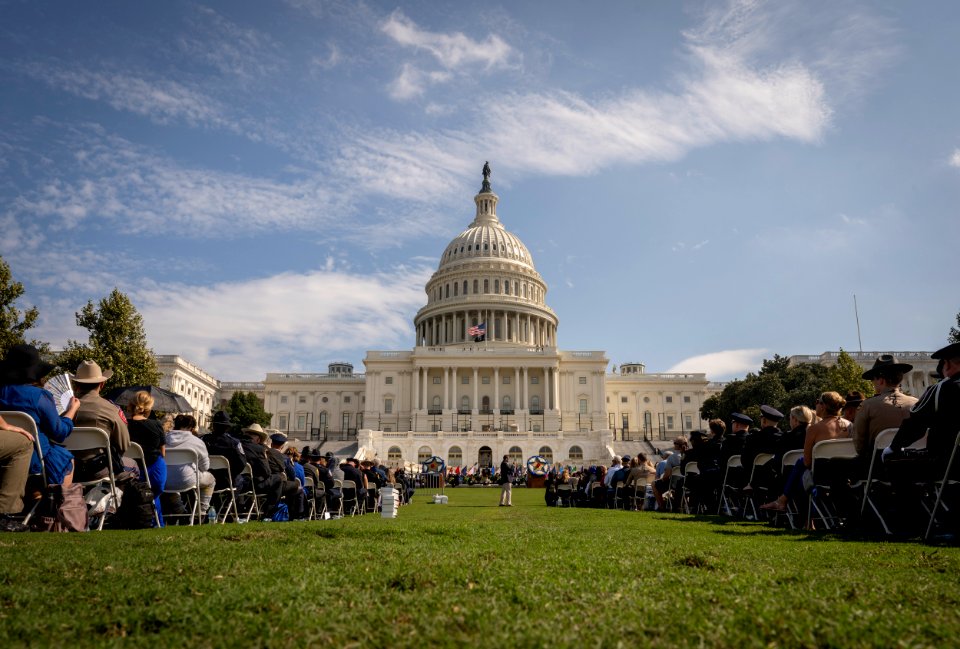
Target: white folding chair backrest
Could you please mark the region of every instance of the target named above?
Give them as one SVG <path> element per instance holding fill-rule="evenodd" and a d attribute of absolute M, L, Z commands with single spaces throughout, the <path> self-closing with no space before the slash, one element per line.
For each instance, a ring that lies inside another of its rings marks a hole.
<path fill-rule="evenodd" d="M 177 448 L 170 448 L 166 450 L 165 459 L 168 469 L 172 466 L 191 465 L 194 473 L 195 487 L 189 488 L 199 490 L 199 460 L 197 451 L 192 448 L 187 448 L 179 447 Z"/>
<path fill-rule="evenodd" d="M 684 475 L 688 475 L 699 474 L 700 472 L 697 461 L 691 461 L 686 464 L 683 473 Z"/>
<path fill-rule="evenodd" d="M 874 451 L 881 451 L 890 445 L 899 429 L 897 428 L 888 428 L 879 432 L 874 442 Z"/>
<path fill-rule="evenodd" d="M 100 428 L 92 427 L 76 427 L 64 441 L 64 445 L 70 452 L 89 450 L 104 450 L 107 456 L 108 464 L 108 475 L 104 478 L 78 483 L 86 485 L 108 482 L 114 496 L 115 502 L 119 502 L 118 490 L 115 479 L 111 447 L 108 433 Z M 98 529 L 102 531 L 106 515 L 100 516 Z"/>
<path fill-rule="evenodd" d="M 145 461 L 145 456 L 141 446 L 135 442 L 130 442 L 127 450 L 124 454 L 124 456 L 135 461 L 140 468 L 142 477 L 149 488 L 151 486 L 148 472 L 148 468 Z"/>
<path fill-rule="evenodd" d="M 784 476 L 788 475 L 789 469 L 793 467 L 796 463 L 803 455 L 803 449 L 796 449 L 786 452 L 782 459 L 782 472 Z"/>
<path fill-rule="evenodd" d="M 45 467 L 43 463 L 43 455 L 38 434 L 37 426 L 35 421 L 29 414 L 19 411 L 2 411 L 0 414 L 8 424 L 22 428 L 30 433 L 33 439 L 34 450 L 39 460 L 41 469 L 38 475 L 42 475 L 44 487 L 48 484 L 46 474 Z"/>
<path fill-rule="evenodd" d="M 753 465 L 754 467 L 758 466 L 763 465 L 770 461 L 774 456 L 772 453 L 759 453 L 755 456 Z"/>
<path fill-rule="evenodd" d="M 742 467 L 742 455 L 733 455 L 728 458 L 726 466 L 728 471 L 731 467 L 732 468 Z"/>
<path fill-rule="evenodd" d="M 853 459 L 857 457 L 857 454 L 853 439 L 849 438 L 822 440 L 814 445 L 812 453 L 812 462 L 811 469 L 815 469 L 816 459 Z"/>
<path fill-rule="evenodd" d="M 232 478 L 232 474 L 229 462 L 225 456 L 217 455 L 209 455 L 209 471 L 218 470 L 227 470 L 229 478 Z M 232 485 L 232 480 L 230 482 Z"/>

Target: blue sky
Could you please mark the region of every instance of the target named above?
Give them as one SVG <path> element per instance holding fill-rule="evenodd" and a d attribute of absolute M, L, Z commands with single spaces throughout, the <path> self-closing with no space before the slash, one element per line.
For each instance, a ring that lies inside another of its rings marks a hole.
<path fill-rule="evenodd" d="M 224 380 L 258 380 L 268 371 L 323 371 L 332 359 L 361 363 L 367 349 L 410 349 L 414 339 L 412 317 L 427 299 L 422 289 L 446 244 L 469 223 L 484 161 L 489 159 L 502 222 L 525 242 L 549 287 L 546 301 L 560 316 L 559 341 L 563 349 L 606 350 L 612 362 L 641 361 L 652 371 L 706 371 L 714 380 L 744 375 L 764 357 L 858 348 L 852 296 L 857 295 L 864 350 L 932 350 L 942 345 L 960 304 L 956 267 L 960 201 L 960 3 L 934 2 L 576 2 L 376 3 L 289 0 L 275 3 L 4 2 L 0 7 L 0 252 L 27 290 L 21 306 L 38 305 L 42 320 L 34 335 L 57 345 L 86 335 L 74 325 L 74 311 L 118 287 L 129 294 L 145 318 L 149 342 L 157 353 L 179 353 Z"/>

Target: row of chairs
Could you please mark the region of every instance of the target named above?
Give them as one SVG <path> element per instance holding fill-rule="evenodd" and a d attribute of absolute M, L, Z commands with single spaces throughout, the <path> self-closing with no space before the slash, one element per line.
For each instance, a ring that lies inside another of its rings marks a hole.
<path fill-rule="evenodd" d="M 825 462 L 836 460 L 856 460 L 857 454 L 852 438 L 823 440 L 813 446 L 811 473 L 813 480 L 803 521 L 805 527 L 817 526 L 826 529 L 833 529 L 844 524 L 844 518 L 838 510 L 832 492 L 835 486 L 822 469 Z M 866 478 L 852 481 L 848 486 L 854 494 L 860 493 L 860 519 L 864 519 L 868 511 L 875 517 L 887 535 L 892 534 L 891 529 L 875 496 L 875 490 L 881 486 L 891 487 L 891 482 L 880 478 L 879 465 L 882 451 L 890 445 L 898 429 L 892 428 L 877 434 Z M 960 482 L 952 473 L 960 440 L 959 432 L 943 476 L 915 476 L 916 484 L 933 484 L 932 501 L 921 499 L 920 504 L 929 516 L 924 538 L 929 539 L 935 527 L 938 515 L 950 512 L 943 498 L 944 490 Z M 720 492 L 717 514 L 732 515 L 739 504 L 743 514 L 756 520 L 758 513 L 754 493 L 745 494 L 730 482 L 731 471 L 742 467 L 741 456 L 735 455 L 728 459 Z M 791 528 L 800 528 L 801 513 L 795 502 L 789 500 L 785 511 L 776 515 L 785 517 Z M 781 475 L 786 476 L 804 453 L 799 449 L 785 453 L 782 460 Z M 765 464 L 774 458 L 772 454 L 763 453 L 756 455 L 750 477 L 745 484 L 752 484 L 757 467 Z M 689 493 L 685 483 L 682 499 L 684 511 L 691 514 Z M 684 475 L 700 473 L 696 462 L 689 462 Z"/>

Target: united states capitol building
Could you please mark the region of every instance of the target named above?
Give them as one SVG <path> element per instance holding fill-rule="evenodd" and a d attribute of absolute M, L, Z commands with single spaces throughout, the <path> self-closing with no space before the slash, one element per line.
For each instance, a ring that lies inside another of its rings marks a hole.
<path fill-rule="evenodd" d="M 205 417 L 238 390 L 256 392 L 272 416 L 272 426 L 303 445 L 320 442 L 356 442 L 358 456 L 377 457 L 391 464 L 415 463 L 437 454 L 450 466 L 492 465 L 506 453 L 519 462 L 538 454 L 550 461 L 575 464 L 609 462 L 611 455 L 639 451 L 647 440 L 662 440 L 706 426 L 699 414 L 703 401 L 723 389 L 723 384 L 709 382 L 704 373 L 647 373 L 642 363 L 627 363 L 609 373 L 610 362 L 603 350 L 560 350 L 558 336 L 559 317 L 547 304 L 548 288 L 524 242 L 505 228 L 498 216 L 499 197 L 492 191 L 486 166 L 482 188 L 474 198 L 475 214 L 469 225 L 444 248 L 436 271 L 425 286 L 426 303 L 414 317 L 415 338 L 412 350 L 366 352 L 364 373 L 357 373 L 349 362 L 330 363 L 327 373 L 268 373 L 263 381 L 203 384 L 202 371 L 176 357 L 160 357 L 165 384 L 199 398 L 198 413 Z M 855 356 L 867 368 L 878 354 L 867 352 Z M 916 372 L 917 391 L 929 381 Z M 829 352 L 812 362 L 829 362 Z M 911 362 L 930 355 L 918 351 Z M 793 357 L 808 362 L 815 357 Z"/>
<path fill-rule="evenodd" d="M 498 198 L 485 174 L 481 191 L 474 197 L 475 213 L 470 224 L 444 248 L 436 271 L 425 286 L 426 302 L 414 318 L 415 339 L 411 350 L 366 352 L 362 375 L 348 363 L 331 363 L 327 373 L 268 373 L 263 383 L 223 384 L 219 392 L 222 401 L 234 390 L 253 390 L 263 397 L 265 410 L 273 414 L 272 426 L 303 442 L 356 439 L 360 453 L 393 463 L 414 462 L 437 454 L 450 465 L 489 465 L 507 453 L 519 461 L 538 454 L 556 462 L 600 462 L 629 448 L 634 451 L 643 439 L 661 439 L 702 427 L 698 412 L 703 401 L 723 387 L 708 381 L 704 373 L 647 374 L 642 363 L 624 363 L 617 372 L 607 373 L 611 363 L 603 350 L 570 351 L 559 348 L 558 316 L 547 303 L 548 288 L 525 244 L 505 228 L 498 216 Z"/>

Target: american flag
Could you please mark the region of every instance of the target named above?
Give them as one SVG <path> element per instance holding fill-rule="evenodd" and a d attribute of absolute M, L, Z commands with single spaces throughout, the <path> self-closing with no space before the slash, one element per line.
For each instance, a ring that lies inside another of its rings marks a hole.
<path fill-rule="evenodd" d="M 486 331 L 486 327 L 485 323 L 480 323 L 480 324 L 469 328 L 467 332 L 469 336 L 479 337 L 480 336 L 484 336 Z"/>

